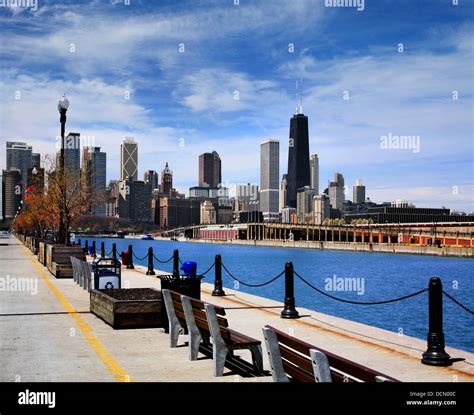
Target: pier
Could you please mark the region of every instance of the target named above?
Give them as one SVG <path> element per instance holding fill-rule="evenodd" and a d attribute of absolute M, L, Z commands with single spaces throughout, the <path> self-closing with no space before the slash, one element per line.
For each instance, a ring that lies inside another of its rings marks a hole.
<path fill-rule="evenodd" d="M 230 225 L 198 225 L 173 229 L 162 232 L 160 236 L 171 237 L 184 237 L 187 241 L 226 243 L 249 245 L 326 249 L 370 252 L 401 253 L 425 255 L 468 257 L 474 257 L 474 223 L 468 222 L 447 223 L 395 224 L 333 225 L 291 224 L 269 223 L 249 223 Z"/>
<path fill-rule="evenodd" d="M 170 348 L 168 335 L 161 329 L 115 330 L 89 312 L 89 293 L 80 288 L 72 279 L 55 279 L 22 243 L 12 237 L 0 251 L 3 278 L 20 281 L 30 281 L 30 289 L 17 290 L 7 289 L 0 293 L 2 297 L 0 316 L 2 331 L 0 381 L 192 381 L 247 382 L 271 382 L 271 376 L 245 377 L 226 369 L 225 376 L 218 378 L 212 377 L 212 359 L 189 361 L 187 347 Z M 228 319 L 236 330 L 262 340 L 262 327 L 269 324 L 293 336 L 404 381 L 433 382 L 470 382 L 474 381 L 474 354 L 449 347 L 445 349 L 453 358 L 464 359 L 448 367 L 427 366 L 420 363 L 421 354 L 426 350 L 426 341 L 327 315 L 298 307 L 300 319 L 286 320 L 279 317 L 284 303 L 225 288 L 227 296 L 219 297 L 212 296 L 213 284 L 202 283 L 202 300 L 227 308 Z M 160 289 L 160 279 L 155 275 L 146 275 L 147 268 L 136 265 L 134 269 L 122 269 L 122 287 Z M 268 361 L 264 350 L 264 367 L 268 370 Z"/>

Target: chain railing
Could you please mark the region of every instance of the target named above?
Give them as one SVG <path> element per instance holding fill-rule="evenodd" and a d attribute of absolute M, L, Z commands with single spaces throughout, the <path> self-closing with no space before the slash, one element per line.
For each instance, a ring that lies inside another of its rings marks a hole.
<path fill-rule="evenodd" d="M 362 302 L 350 300 L 340 298 L 327 293 L 319 289 L 308 281 L 295 271 L 293 272 L 298 278 L 300 280 L 305 284 L 317 292 L 329 298 L 342 302 L 357 305 L 378 305 L 391 303 L 400 301 L 414 297 L 428 291 L 428 288 L 421 289 L 417 291 L 410 294 L 395 298 L 387 300 L 375 301 L 366 302 Z"/>
<path fill-rule="evenodd" d="M 262 283 L 254 284 L 247 283 L 243 281 L 239 278 L 235 276 L 229 271 L 225 265 L 226 264 L 222 264 L 222 267 L 231 278 L 236 281 L 245 286 L 253 288 L 262 287 L 271 284 L 284 274 L 285 271 L 283 271 L 276 276 L 267 281 Z"/>
<path fill-rule="evenodd" d="M 458 300 L 457 300 L 444 290 L 442 292 L 447 298 L 460 307 L 470 314 L 473 315 L 474 315 L 474 311 L 469 308 L 463 304 Z"/>

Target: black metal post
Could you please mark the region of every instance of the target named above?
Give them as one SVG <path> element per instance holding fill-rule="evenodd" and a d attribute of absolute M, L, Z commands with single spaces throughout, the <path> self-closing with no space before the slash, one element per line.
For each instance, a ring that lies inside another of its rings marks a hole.
<path fill-rule="evenodd" d="M 112 248 L 112 257 L 113 259 L 117 259 L 117 252 L 116 243 L 113 243 Z"/>
<path fill-rule="evenodd" d="M 442 283 L 440 279 L 436 277 L 430 278 L 429 287 L 429 331 L 427 337 L 427 349 L 422 356 L 422 363 L 427 365 L 440 366 L 450 366 L 452 363 L 450 356 L 445 351 L 445 341 L 443 329 L 442 300 Z"/>
<path fill-rule="evenodd" d="M 133 260 L 133 246 L 131 245 L 129 245 L 128 250 L 129 256 L 127 266 L 126 268 L 129 269 L 134 269 Z"/>
<path fill-rule="evenodd" d="M 281 313 L 281 318 L 292 319 L 299 318 L 299 314 L 295 308 L 294 287 L 294 271 L 292 262 L 287 262 L 285 265 L 285 291 L 284 308 Z"/>
<path fill-rule="evenodd" d="M 177 249 L 173 251 L 173 277 L 175 278 L 179 278 L 179 252 Z"/>
<path fill-rule="evenodd" d="M 153 267 L 153 249 L 154 248 L 150 247 L 148 249 L 148 268 L 146 274 L 147 275 L 155 275 L 155 273 Z"/>
<path fill-rule="evenodd" d="M 88 239 L 87 241 L 86 239 L 84 249 L 87 256 L 89 253 L 89 248 Z"/>
<path fill-rule="evenodd" d="M 95 258 L 96 258 L 97 254 L 96 256 L 96 242 L 94 239 L 92 242 L 92 252 L 91 256 Z"/>
<path fill-rule="evenodd" d="M 104 258 L 106 256 L 105 251 L 105 244 L 102 240 L 101 245 L 101 258 Z"/>
<path fill-rule="evenodd" d="M 224 296 L 226 295 L 223 289 L 222 282 L 222 265 L 221 254 L 220 256 L 219 254 L 215 256 L 215 276 L 214 289 L 212 292 L 212 296 Z"/>

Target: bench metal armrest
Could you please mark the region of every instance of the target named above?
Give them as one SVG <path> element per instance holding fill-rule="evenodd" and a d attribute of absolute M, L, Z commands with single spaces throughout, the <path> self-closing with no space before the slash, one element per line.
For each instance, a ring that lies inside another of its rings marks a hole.
<path fill-rule="evenodd" d="M 274 331 L 268 328 L 264 327 L 262 330 L 265 342 L 267 352 L 269 360 L 272 376 L 274 382 L 289 382 L 289 379 L 284 370 L 277 337 Z"/>
<path fill-rule="evenodd" d="M 332 379 L 330 370 L 330 366 L 326 355 L 322 352 L 314 349 L 310 349 L 310 354 L 312 362 L 313 370 L 316 382 L 321 382 L 328 383 L 332 382 Z"/>

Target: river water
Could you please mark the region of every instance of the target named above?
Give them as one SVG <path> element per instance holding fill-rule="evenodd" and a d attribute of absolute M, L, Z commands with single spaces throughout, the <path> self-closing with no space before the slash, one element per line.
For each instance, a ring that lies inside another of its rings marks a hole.
<path fill-rule="evenodd" d="M 112 243 L 116 242 L 118 252 L 125 251 L 130 243 L 137 257 L 145 256 L 149 247 L 153 247 L 155 255 L 162 260 L 170 258 L 174 249 L 179 249 L 181 261 L 192 260 L 198 262 L 198 273 L 202 273 L 212 265 L 216 254 L 220 254 L 223 263 L 233 275 L 245 283 L 258 284 L 269 280 L 283 271 L 286 261 L 292 261 L 296 271 L 313 285 L 331 295 L 348 300 L 367 302 L 384 300 L 402 296 L 427 287 L 430 277 L 440 277 L 445 290 L 455 298 L 470 308 L 474 309 L 474 260 L 461 258 L 353 252 L 309 249 L 249 246 L 165 241 L 155 241 L 132 239 L 88 238 L 89 244 L 95 239 L 99 252 L 100 242 L 104 240 L 107 254 L 112 250 Z M 316 311 L 426 340 L 428 322 L 428 293 L 398 302 L 380 305 L 357 305 L 340 302 L 321 295 L 295 277 L 295 290 L 296 306 L 308 308 Z M 474 317 L 443 296 L 444 328 L 447 345 L 469 351 L 474 353 Z M 281 301 L 284 297 L 284 276 L 270 284 L 257 288 L 250 288 L 235 282 L 223 269 L 223 283 L 226 287 Z M 172 271 L 172 261 L 166 264 L 158 264 L 155 260 L 155 268 L 167 271 Z M 204 281 L 214 283 L 214 270 L 206 275 Z M 136 264 L 147 265 L 147 260 L 133 260 Z M 82 237 L 82 245 L 86 238 Z M 355 283 L 350 287 L 349 282 Z"/>

